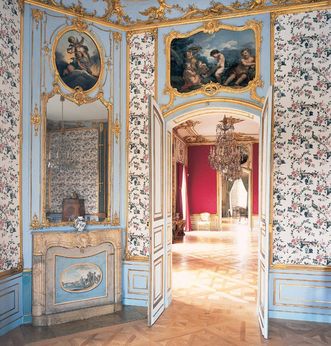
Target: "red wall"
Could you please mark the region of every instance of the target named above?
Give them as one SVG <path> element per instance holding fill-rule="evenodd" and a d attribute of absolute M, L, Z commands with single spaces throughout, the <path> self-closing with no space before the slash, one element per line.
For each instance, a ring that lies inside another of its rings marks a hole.
<path fill-rule="evenodd" d="M 188 147 L 188 194 L 190 213 L 192 214 L 206 212 L 213 214 L 217 213 L 217 184 L 216 171 L 209 166 L 208 157 L 211 146 L 203 145 L 201 146 L 192 146 Z"/>
<path fill-rule="evenodd" d="M 259 144 L 254 142 L 253 147 L 253 158 L 252 162 L 253 176 L 253 214 L 257 215 L 259 210 L 259 199 L 258 201 L 259 195 L 259 148 Z"/>

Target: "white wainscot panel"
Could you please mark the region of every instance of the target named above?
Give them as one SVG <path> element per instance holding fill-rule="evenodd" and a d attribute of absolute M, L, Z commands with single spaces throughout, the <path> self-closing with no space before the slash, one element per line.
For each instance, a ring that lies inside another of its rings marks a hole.
<path fill-rule="evenodd" d="M 123 302 L 122 300 L 123 305 L 143 306 L 147 308 L 148 297 L 149 275 L 149 266 L 148 262 L 126 261 L 123 264 Z"/>
<path fill-rule="evenodd" d="M 270 303 L 269 308 L 269 313 L 270 317 L 275 318 L 293 319 L 310 321 L 325 322 L 331 323 L 331 272 L 308 271 L 274 270 L 271 274 L 269 283 L 272 288 L 269 299 Z"/>

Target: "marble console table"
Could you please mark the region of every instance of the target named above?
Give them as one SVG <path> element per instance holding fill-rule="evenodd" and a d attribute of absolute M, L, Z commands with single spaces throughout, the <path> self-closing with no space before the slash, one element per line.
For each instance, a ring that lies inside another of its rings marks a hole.
<path fill-rule="evenodd" d="M 63 323 L 75 320 L 80 320 L 121 310 L 121 230 L 96 230 L 84 232 L 33 232 L 33 281 L 32 304 L 32 315 L 33 325 L 40 326 Z"/>

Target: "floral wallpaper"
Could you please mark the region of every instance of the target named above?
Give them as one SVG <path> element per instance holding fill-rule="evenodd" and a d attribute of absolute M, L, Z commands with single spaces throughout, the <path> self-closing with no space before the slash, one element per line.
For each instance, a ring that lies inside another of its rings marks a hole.
<path fill-rule="evenodd" d="M 278 16 L 275 23 L 275 33 L 274 48 L 275 54 L 274 127 L 274 174 L 273 264 L 331 265 L 331 189 L 330 185 L 331 159 L 330 137 L 331 113 L 331 68 L 330 49 L 331 11 L 327 10 Z"/>
<path fill-rule="evenodd" d="M 128 148 L 129 149 L 128 158 L 128 246 L 127 250 L 130 256 L 147 256 L 149 245 L 149 229 L 146 224 L 149 220 L 149 143 L 148 130 L 149 126 L 148 111 L 148 96 L 154 94 L 155 49 L 155 39 L 152 33 L 146 33 L 130 35 L 128 45 L 130 48 L 129 65 L 130 83 L 129 109 Z"/>
<path fill-rule="evenodd" d="M 99 180 L 98 157 L 99 129 L 74 129 L 65 131 L 63 141 L 65 147 L 70 148 L 70 153 L 71 157 L 74 161 L 74 167 L 66 170 L 55 168 L 50 168 L 46 177 L 50 177 L 47 192 L 47 201 L 49 201 L 48 209 L 53 213 L 62 213 L 62 204 L 63 198 L 67 198 L 72 197 L 73 193 L 77 193 L 78 197 L 84 199 L 86 214 L 93 214 L 98 213 L 98 187 Z M 60 144 L 62 135 L 61 131 L 49 132 L 49 145 L 48 154 L 50 158 L 55 157 L 57 149 Z"/>
<path fill-rule="evenodd" d="M 21 255 L 20 248 L 19 197 L 19 162 L 20 140 L 19 136 L 20 128 L 20 15 L 17 1 L 5 0 L 1 0 L 0 23 L 0 130 L 0 240 L 0 272 L 10 270 L 18 267 Z"/>

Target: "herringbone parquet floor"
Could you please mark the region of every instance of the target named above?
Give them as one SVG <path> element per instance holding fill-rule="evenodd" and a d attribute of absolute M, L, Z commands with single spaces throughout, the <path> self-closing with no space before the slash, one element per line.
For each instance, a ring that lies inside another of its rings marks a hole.
<path fill-rule="evenodd" d="M 30 344 L 34 346 L 98 346 L 137 345 L 206 346 L 248 345 L 252 346 L 265 345 L 289 346 L 318 345 L 331 345 L 331 334 L 329 325 L 312 323 L 277 320 L 273 320 L 270 325 L 270 340 L 265 341 L 260 335 L 256 314 L 257 251 L 257 233 L 246 230 L 244 226 L 232 226 L 225 227 L 221 232 L 191 232 L 186 235 L 183 241 L 173 245 L 173 301 L 171 305 L 163 314 L 152 328 L 148 328 L 145 320 L 141 320 L 119 325 L 91 330 Z"/>

